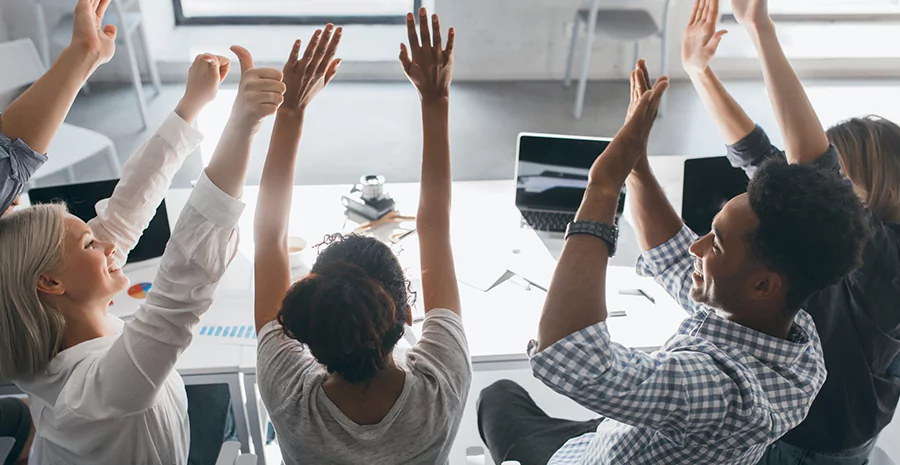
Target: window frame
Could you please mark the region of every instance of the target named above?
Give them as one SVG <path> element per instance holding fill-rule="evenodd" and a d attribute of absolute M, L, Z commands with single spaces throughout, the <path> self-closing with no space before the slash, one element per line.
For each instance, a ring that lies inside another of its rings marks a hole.
<path fill-rule="evenodd" d="M 208 26 L 229 25 L 319 25 L 327 23 L 333 23 L 343 25 L 388 25 L 405 24 L 405 15 L 320 15 L 298 16 L 205 16 L 191 17 L 185 16 L 181 0 L 172 0 L 176 26 L 187 26 L 204 25 Z M 423 0 L 413 0 L 414 6 L 413 11 L 417 11 L 422 5 Z"/>

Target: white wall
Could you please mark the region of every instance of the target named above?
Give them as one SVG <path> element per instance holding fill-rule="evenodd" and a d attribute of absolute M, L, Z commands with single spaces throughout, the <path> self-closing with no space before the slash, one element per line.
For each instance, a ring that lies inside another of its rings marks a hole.
<path fill-rule="evenodd" d="M 578 0 L 436 0 L 436 7 L 444 24 L 455 26 L 458 32 L 456 75 L 464 79 L 528 79 L 539 80 L 562 79 L 566 58 L 573 28 L 574 12 L 583 4 Z M 595 79 L 624 79 L 633 65 L 633 43 L 620 43 L 597 40 L 593 50 L 590 76 Z M 669 23 L 671 33 L 668 48 L 671 70 L 680 70 L 680 38 L 693 4 L 690 0 L 672 0 Z M 642 41 L 642 55 L 654 71 L 660 62 L 660 43 L 656 38 Z M 657 12 L 657 22 L 661 21 L 662 0 L 617 0 L 633 8 L 643 4 Z M 580 68 L 581 54 L 580 49 L 576 57 L 576 71 Z"/>
<path fill-rule="evenodd" d="M 436 11 L 441 14 L 443 24 L 456 26 L 458 33 L 458 60 L 455 74 L 458 79 L 479 80 L 514 79 L 521 80 L 542 80 L 561 79 L 571 35 L 574 11 L 582 5 L 581 0 L 434 0 Z M 597 41 L 594 48 L 590 77 L 597 79 L 623 79 L 632 64 L 633 45 Z M 174 25 L 171 0 L 140 0 L 144 12 L 151 51 L 158 55 Z M 33 5 L 34 0 L 0 0 L 7 13 L 12 38 L 29 37 L 40 43 Z M 669 47 L 670 63 L 676 66 L 680 41 L 680 32 L 693 4 L 690 0 L 674 0 L 669 22 L 673 32 Z M 97 78 L 103 80 L 127 78 L 127 61 L 118 54 L 114 62 L 99 69 Z M 649 39 L 644 41 L 642 54 L 652 66 L 659 63 L 659 40 Z M 627 3 L 631 8 L 640 3 L 661 12 L 663 0 L 604 0 L 608 2 Z M 47 19 L 51 24 L 57 20 L 58 15 L 48 14 Z M 579 55 L 575 65 L 581 64 Z M 679 65 L 669 69 L 680 69 Z"/>

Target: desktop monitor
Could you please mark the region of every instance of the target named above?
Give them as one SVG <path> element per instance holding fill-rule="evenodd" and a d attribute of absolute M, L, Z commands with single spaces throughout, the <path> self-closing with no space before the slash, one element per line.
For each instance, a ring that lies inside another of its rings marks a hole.
<path fill-rule="evenodd" d="M 119 180 L 102 181 L 31 189 L 27 193 L 32 205 L 57 202 L 65 202 L 70 213 L 86 222 L 96 217 L 95 205 L 101 200 L 111 197 Z M 127 263 L 134 263 L 162 256 L 171 233 L 165 202 L 162 201 L 148 227 L 143 233 L 138 243 L 128 256 Z"/>
<path fill-rule="evenodd" d="M 733 167 L 726 157 L 717 157 L 689 159 L 685 161 L 684 170 L 682 209 L 682 217 L 686 225 L 699 235 L 705 235 L 710 232 L 713 219 L 730 199 L 746 192 L 749 180 L 742 169 Z"/>

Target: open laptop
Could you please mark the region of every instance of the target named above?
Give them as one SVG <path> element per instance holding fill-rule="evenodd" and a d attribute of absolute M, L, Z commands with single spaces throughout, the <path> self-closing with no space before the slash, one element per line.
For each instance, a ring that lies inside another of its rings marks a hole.
<path fill-rule="evenodd" d="M 743 170 L 732 166 L 725 156 L 719 157 L 686 159 L 684 166 L 684 173 L 682 207 L 682 217 L 686 225 L 699 235 L 705 235 L 710 232 L 713 219 L 730 199 L 736 196 L 746 192 L 749 180 Z"/>
<path fill-rule="evenodd" d="M 103 181 L 30 189 L 27 194 L 32 205 L 57 202 L 65 202 L 70 213 L 87 222 L 96 217 L 95 205 L 100 201 L 111 197 L 119 180 Z M 155 258 L 162 256 L 171 233 L 164 199 L 159 206 L 147 229 L 143 233 L 137 244 L 128 256 L 127 263 L 135 263 Z"/>
<path fill-rule="evenodd" d="M 595 160 L 610 145 L 611 139 L 536 133 L 522 133 L 518 135 L 515 178 L 517 182 L 516 205 L 522 216 L 521 226 L 527 226 L 537 230 L 564 233 L 568 224 L 573 221 L 587 187 L 590 168 Z M 617 223 L 624 209 L 625 201 L 624 186 L 619 201 L 616 219 Z"/>

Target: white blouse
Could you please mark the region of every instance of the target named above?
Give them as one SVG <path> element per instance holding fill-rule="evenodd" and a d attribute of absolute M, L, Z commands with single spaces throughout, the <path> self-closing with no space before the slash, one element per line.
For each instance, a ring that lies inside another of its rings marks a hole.
<path fill-rule="evenodd" d="M 52 360 L 46 373 L 32 380 L 17 383 L 30 397 L 36 433 L 30 461 L 41 464 L 186 464 L 190 439 L 184 383 L 174 369 L 177 359 L 192 340 L 192 328 L 211 305 L 215 288 L 237 250 L 237 224 L 245 204 L 221 191 L 203 174 L 193 191 L 175 227 L 160 264 L 151 290 L 132 321 L 125 323 L 111 316 L 119 334 L 87 341 L 62 351 Z M 195 149 L 203 136 L 173 113 L 153 136 L 125 165 L 122 178 L 111 199 L 97 203 L 98 216 L 88 224 L 97 238 L 115 243 L 119 251 L 116 258 L 121 266 L 151 219 L 185 157 Z"/>

